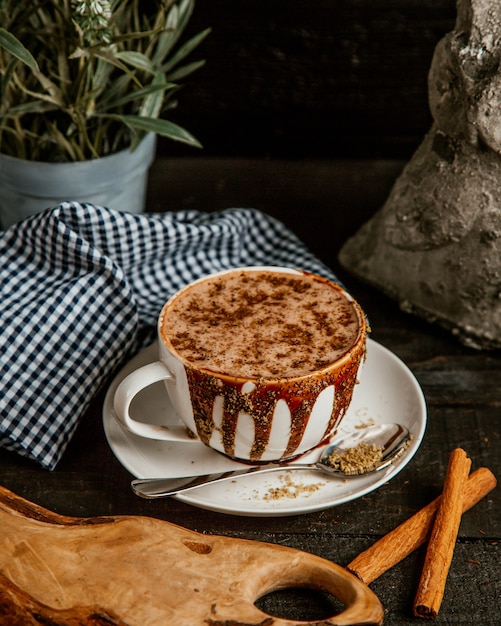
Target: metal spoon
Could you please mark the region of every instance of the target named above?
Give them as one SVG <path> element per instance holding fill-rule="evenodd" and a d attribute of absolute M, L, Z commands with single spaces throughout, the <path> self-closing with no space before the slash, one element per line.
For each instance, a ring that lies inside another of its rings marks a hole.
<path fill-rule="evenodd" d="M 324 448 L 318 460 L 314 463 L 303 464 L 297 463 L 273 463 L 251 467 L 244 469 L 225 472 L 175 478 L 158 478 L 136 479 L 131 482 L 131 486 L 134 492 L 141 497 L 150 499 L 171 496 L 209 484 L 234 479 L 241 476 L 287 470 L 318 470 L 332 477 L 350 478 L 381 470 L 387 467 L 403 454 L 407 446 L 410 436 L 408 429 L 400 424 L 388 423 L 360 429 L 345 436 L 334 439 L 332 443 Z M 370 446 L 373 444 L 381 449 L 381 457 L 374 463 L 355 472 L 344 472 L 341 464 L 332 460 L 333 453 L 342 454 L 362 443 Z"/>

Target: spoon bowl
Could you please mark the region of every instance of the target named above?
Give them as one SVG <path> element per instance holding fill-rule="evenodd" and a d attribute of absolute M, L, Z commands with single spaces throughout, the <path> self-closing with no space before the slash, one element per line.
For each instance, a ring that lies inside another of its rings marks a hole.
<path fill-rule="evenodd" d="M 343 479 L 360 477 L 370 473 L 383 470 L 400 458 L 405 451 L 411 438 L 409 431 L 405 426 L 395 423 L 388 423 L 358 429 L 346 435 L 335 437 L 330 444 L 323 448 L 318 461 L 311 463 L 271 463 L 228 472 L 171 478 L 156 478 L 136 479 L 131 482 L 132 489 L 138 496 L 149 499 L 167 497 L 198 488 L 205 485 L 234 479 L 243 476 L 288 470 L 301 470 L 320 471 L 328 476 Z"/>

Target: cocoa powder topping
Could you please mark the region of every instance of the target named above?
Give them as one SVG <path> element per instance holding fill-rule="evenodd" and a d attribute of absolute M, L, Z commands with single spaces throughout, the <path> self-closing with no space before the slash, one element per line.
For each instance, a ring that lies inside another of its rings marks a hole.
<path fill-rule="evenodd" d="M 284 378 L 301 376 L 326 367 L 347 352 L 357 339 L 360 324 L 355 306 L 336 285 L 312 275 L 273 272 L 268 270 L 249 270 L 220 275 L 195 284 L 180 294 L 164 312 L 161 322 L 162 337 L 184 359 L 195 366 L 209 371 L 249 378 Z"/>

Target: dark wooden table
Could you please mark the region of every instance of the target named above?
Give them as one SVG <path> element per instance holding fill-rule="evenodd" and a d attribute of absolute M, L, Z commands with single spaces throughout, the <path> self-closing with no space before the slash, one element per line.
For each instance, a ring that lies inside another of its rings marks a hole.
<path fill-rule="evenodd" d="M 355 280 L 338 266 L 337 253 L 344 240 L 381 205 L 403 163 L 388 161 L 285 162 L 192 158 L 171 160 L 159 159 L 152 168 L 148 199 L 148 210 L 170 210 L 189 207 L 209 211 L 238 206 L 257 207 L 283 220 L 328 265 L 334 268 L 370 315 L 373 338 L 397 354 L 411 369 L 423 388 L 429 411 L 427 432 L 421 447 L 411 463 L 390 483 L 356 501 L 319 512 L 281 518 L 251 518 L 205 511 L 174 500 L 144 501 L 133 495 L 129 487 L 130 474 L 121 466 L 106 443 L 101 420 L 102 404 L 108 381 L 103 381 L 103 390 L 93 402 L 57 469 L 51 473 L 13 454 L 0 450 L 0 481 L 5 487 L 55 512 L 73 516 L 137 514 L 157 517 L 201 532 L 268 541 L 308 551 L 344 565 L 372 543 L 440 494 L 450 451 L 462 446 L 472 458 L 472 468 L 487 466 L 496 476 L 501 477 L 501 354 L 497 352 L 478 352 L 460 345 L 448 332 L 400 311 L 397 305 L 379 292 Z M 463 517 L 445 595 L 437 623 L 493 625 L 501 624 L 501 501 L 498 487 Z M 415 624 L 418 620 L 412 617 L 412 604 L 424 556 L 422 547 L 370 585 L 380 598 L 386 610 L 385 625 Z M 320 620 L 333 611 L 330 599 L 311 592 L 287 590 L 269 595 L 261 604 L 268 612 L 292 619 Z"/>

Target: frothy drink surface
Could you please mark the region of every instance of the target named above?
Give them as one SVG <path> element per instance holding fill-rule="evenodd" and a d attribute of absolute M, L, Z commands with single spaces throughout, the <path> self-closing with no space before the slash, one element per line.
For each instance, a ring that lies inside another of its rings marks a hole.
<path fill-rule="evenodd" d="M 328 282 L 310 275 L 283 273 L 266 270 L 235 271 L 191 285 L 164 310 L 160 325 L 162 338 L 176 350 L 185 360 L 202 369 L 241 377 L 256 378 L 297 377 L 322 369 L 346 353 L 355 342 L 359 333 L 359 322 L 356 308 L 337 287 Z"/>

